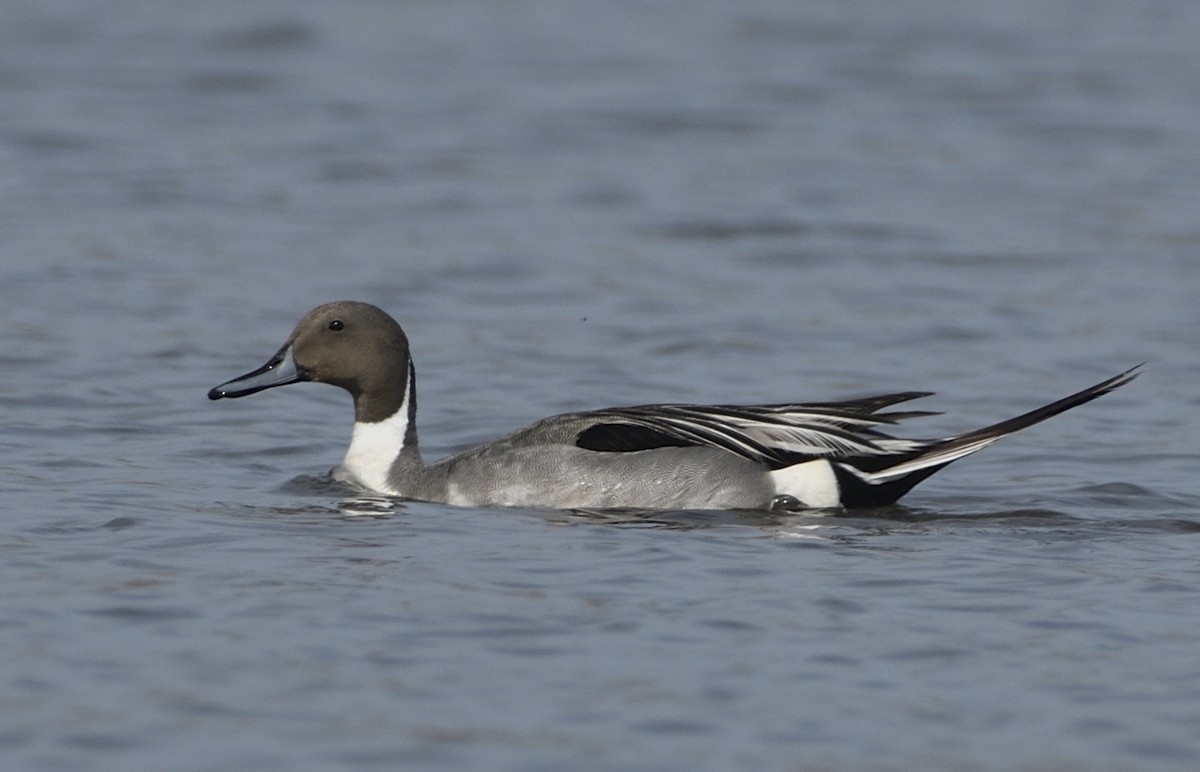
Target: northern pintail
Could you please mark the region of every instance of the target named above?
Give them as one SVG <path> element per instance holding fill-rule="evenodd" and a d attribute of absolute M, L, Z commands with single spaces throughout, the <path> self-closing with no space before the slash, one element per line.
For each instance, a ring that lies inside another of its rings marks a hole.
<path fill-rule="evenodd" d="M 354 399 L 355 421 L 349 450 L 333 476 L 377 492 L 421 500 L 471 506 L 520 506 L 562 508 L 717 509 L 870 507 L 890 504 L 936 471 L 1013 433 L 1115 390 L 1136 378 L 1140 365 L 1072 395 L 1019 416 L 962 435 L 930 440 L 894 438 L 879 429 L 907 418 L 933 414 L 922 411 L 879 411 L 932 393 L 909 391 L 844 401 L 743 406 L 670 404 L 623 407 L 553 416 L 429 466 L 421 459 L 417 442 L 415 373 L 407 337 L 398 323 L 384 311 L 367 303 L 345 301 L 321 305 L 304 316 L 281 349 L 264 366 L 210 390 L 209 399 L 241 397 L 276 386 L 305 381 L 329 383 L 347 390 Z"/>

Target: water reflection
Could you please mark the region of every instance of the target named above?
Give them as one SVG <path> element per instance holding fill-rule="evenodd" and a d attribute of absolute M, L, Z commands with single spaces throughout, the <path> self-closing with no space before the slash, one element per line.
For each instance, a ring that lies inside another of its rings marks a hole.
<path fill-rule="evenodd" d="M 266 508 L 272 517 L 323 521 L 388 520 L 417 511 L 417 516 L 436 518 L 441 511 L 471 512 L 483 517 L 534 517 L 555 526 L 597 525 L 622 528 L 691 531 L 729 527 L 753 528 L 778 537 L 844 543 L 872 537 L 966 530 L 997 529 L 1013 532 L 1032 530 L 1075 538 L 1093 538 L 1109 534 L 1115 529 L 1200 533 L 1200 523 L 1191 516 L 1189 506 L 1141 487 L 1123 484 L 1085 486 L 1058 498 L 1040 497 L 1039 502 L 1061 505 L 1061 509 L 1051 506 L 994 507 L 980 497 L 957 496 L 951 505 L 938 507 L 898 505 L 866 510 L 797 510 L 783 507 L 767 510 L 718 510 L 596 509 L 464 508 L 366 492 L 326 475 L 295 476 L 277 489 L 279 493 L 325 500 L 304 506 L 246 507 L 260 517 Z M 1081 500 L 1105 506 L 1095 517 L 1066 513 L 1078 510 Z M 1123 516 L 1114 516 L 1113 506 L 1124 505 Z"/>

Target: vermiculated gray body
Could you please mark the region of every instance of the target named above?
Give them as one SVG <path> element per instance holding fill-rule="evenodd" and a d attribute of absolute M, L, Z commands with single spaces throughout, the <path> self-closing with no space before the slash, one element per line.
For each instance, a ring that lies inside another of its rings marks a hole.
<path fill-rule="evenodd" d="M 415 498 L 469 506 L 522 506 L 562 508 L 638 508 L 655 501 L 654 508 L 679 509 L 758 509 L 768 507 L 776 492 L 764 465 L 713 447 L 672 448 L 668 454 L 658 450 L 598 454 L 563 442 L 547 442 L 542 433 L 536 426 L 422 468 L 397 465 L 392 471 L 395 488 Z"/>

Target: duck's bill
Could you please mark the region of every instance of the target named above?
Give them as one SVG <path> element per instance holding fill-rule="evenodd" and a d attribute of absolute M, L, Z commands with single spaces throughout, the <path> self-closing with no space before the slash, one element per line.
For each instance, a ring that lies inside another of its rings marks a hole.
<path fill-rule="evenodd" d="M 234 398 L 245 396 L 270 388 L 298 382 L 306 379 L 302 370 L 296 365 L 291 346 L 287 344 L 260 368 L 215 387 L 208 392 L 209 399 Z"/>

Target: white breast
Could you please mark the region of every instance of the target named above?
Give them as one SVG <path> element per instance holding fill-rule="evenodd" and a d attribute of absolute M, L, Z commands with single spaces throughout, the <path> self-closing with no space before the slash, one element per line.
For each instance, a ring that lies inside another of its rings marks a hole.
<path fill-rule="evenodd" d="M 350 446 L 341 465 L 335 474 L 340 479 L 348 479 L 369 489 L 383 493 L 393 494 L 398 493 L 388 483 L 388 472 L 402 449 L 408 422 L 408 412 L 406 403 L 392 416 L 382 421 L 373 423 L 356 422 L 354 426 Z"/>

